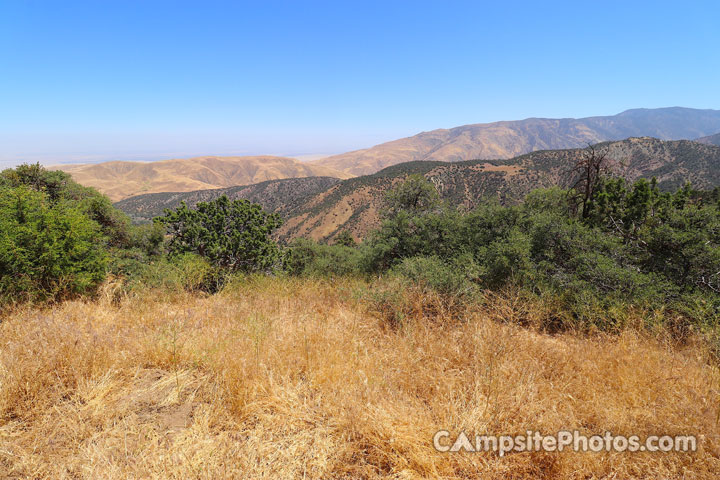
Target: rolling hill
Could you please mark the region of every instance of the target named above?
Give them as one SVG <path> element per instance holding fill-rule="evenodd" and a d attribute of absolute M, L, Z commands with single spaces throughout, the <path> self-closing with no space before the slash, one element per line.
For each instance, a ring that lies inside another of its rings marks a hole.
<path fill-rule="evenodd" d="M 136 220 L 143 221 L 162 213 L 162 208 L 175 208 L 183 199 L 191 204 L 201 200 L 210 200 L 224 193 L 236 198 L 247 198 L 281 214 L 285 220 L 277 235 L 285 241 L 299 236 L 331 241 L 340 231 L 347 230 L 359 239 L 379 224 L 379 213 L 385 193 L 409 174 L 422 174 L 436 185 L 443 198 L 454 204 L 471 208 L 484 198 L 493 197 L 506 204 L 517 201 L 534 188 L 564 184 L 570 168 L 582 153 L 582 148 L 533 152 L 508 160 L 476 160 L 459 162 L 421 161 L 409 162 L 392 166 L 373 174 L 340 181 L 335 179 L 297 179 L 266 182 L 248 187 L 185 193 L 145 195 L 124 200 L 116 205 Z M 607 149 L 610 158 L 617 164 L 616 171 L 631 181 L 641 177 L 657 177 L 661 188 L 674 189 L 689 181 L 697 188 L 710 188 L 720 185 L 720 147 L 689 141 L 667 141 L 644 137 L 604 143 L 598 147 Z"/>
<path fill-rule="evenodd" d="M 242 186 L 186 192 L 169 192 L 145 194 L 131 197 L 118 202 L 114 205 L 124 211 L 137 223 L 143 223 L 151 221 L 154 217 L 162 215 L 166 208 L 176 208 L 183 200 L 191 207 L 202 201 L 209 201 L 226 194 L 230 199 L 246 199 L 252 202 L 261 204 L 267 210 L 279 213 L 285 217 L 289 216 L 294 209 L 302 205 L 311 197 L 328 189 L 342 180 L 332 177 L 306 177 L 275 180 L 271 180 L 255 184 Z"/>
<path fill-rule="evenodd" d="M 96 188 L 116 201 L 143 193 L 168 192 L 183 192 L 253 184 L 269 180 L 303 177 L 322 176 L 349 178 L 351 174 L 335 171 L 328 167 L 303 163 L 292 158 L 268 156 L 224 157 L 209 156 L 186 159 L 177 159 L 153 162 L 138 162 L 118 161 L 95 164 L 65 165 L 50 167 L 69 173 L 79 183 Z"/>
<path fill-rule="evenodd" d="M 649 136 L 667 140 L 702 138 L 711 144 L 714 137 L 705 137 L 720 131 L 720 111 L 674 108 L 629 110 L 615 116 L 559 119 L 538 118 L 461 126 L 456 128 L 434 130 L 361 150 L 304 162 L 291 158 L 271 156 L 222 157 L 211 156 L 151 162 L 114 161 L 96 164 L 66 165 L 50 167 L 68 172 L 79 183 L 97 188 L 115 201 L 144 193 L 183 192 L 247 185 L 278 179 L 318 176 L 346 178 L 375 173 L 388 166 L 413 161 L 434 161 L 453 162 L 476 159 L 509 159 L 532 151 L 581 148 L 594 143 L 631 137 Z"/>
<path fill-rule="evenodd" d="M 517 121 L 506 121 L 482 124 L 467 125 L 449 129 L 440 129 L 385 143 L 366 149 L 354 151 L 317 160 L 313 164 L 327 167 L 354 175 L 363 175 L 373 173 L 391 165 L 412 161 L 459 161 L 475 159 L 506 159 L 534 151 L 554 149 L 579 148 L 599 142 L 634 137 L 649 136 L 665 140 L 694 139 L 720 131 L 720 111 L 674 107 L 658 109 L 641 109 L 629 110 L 614 116 L 601 116 L 576 119 L 559 119 L 533 118 Z"/>

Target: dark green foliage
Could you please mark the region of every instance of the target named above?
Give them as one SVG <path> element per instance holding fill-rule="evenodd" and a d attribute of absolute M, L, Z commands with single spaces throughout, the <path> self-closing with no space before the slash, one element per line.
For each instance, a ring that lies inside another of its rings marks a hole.
<path fill-rule="evenodd" d="M 172 255 L 195 253 L 206 259 L 212 264 L 229 272 L 242 272 L 269 271 L 279 263 L 279 248 L 269 235 L 280 226 L 281 221 L 278 215 L 265 212 L 260 205 L 244 200 L 231 201 L 225 195 L 213 201 L 197 203 L 197 209 L 191 209 L 184 203 L 174 211 L 167 210 L 165 216 L 155 219 L 166 228 L 170 238 L 167 248 Z"/>
<path fill-rule="evenodd" d="M 0 172 L 0 186 L 5 186 L 13 188 L 24 186 L 36 191 L 46 194 L 50 202 L 56 203 L 61 199 L 71 197 L 80 198 L 81 187 L 73 182 L 68 174 L 60 171 L 48 171 L 38 164 L 25 164 L 13 169 L 8 169 Z"/>
<path fill-rule="evenodd" d="M 612 328 L 623 319 L 616 315 L 619 306 L 675 312 L 696 323 L 717 325 L 720 320 L 720 212 L 712 194 L 697 192 L 686 186 L 673 193 L 661 193 L 655 181 L 641 180 L 630 186 L 620 179 L 602 179 L 596 186 L 583 214 L 581 208 L 573 215 L 572 196 L 560 189 L 538 190 L 531 193 L 522 205 L 504 207 L 489 201 L 466 213 L 446 207 L 411 212 L 405 209 L 394 209 L 362 246 L 364 268 L 372 273 L 389 270 L 442 291 L 444 281 L 429 282 L 420 274 L 423 268 L 431 278 L 441 279 L 452 271 L 481 288 L 500 289 L 511 286 L 528 289 L 536 294 L 560 299 L 580 323 Z"/>
<path fill-rule="evenodd" d="M 437 207 L 440 203 L 440 198 L 435 186 L 421 175 L 417 174 L 412 174 L 397 187 L 388 192 L 385 199 L 386 216 L 393 216 L 402 211 L 412 214 L 420 214 L 431 210 Z"/>
<path fill-rule="evenodd" d="M 74 182 L 68 174 L 61 171 L 49 171 L 38 164 L 22 165 L 14 169 L 8 169 L 0 172 L 0 187 L 4 186 L 12 188 L 23 186 L 46 195 L 48 201 L 52 204 L 63 202 L 69 202 L 100 225 L 103 234 L 109 246 L 124 248 L 130 246 L 130 221 L 126 215 L 112 206 L 111 202 L 108 198 L 92 188 L 84 187 Z"/>
<path fill-rule="evenodd" d="M 133 246 L 141 250 L 147 257 L 154 257 L 163 253 L 164 231 L 162 225 L 156 223 L 152 224 L 146 224 L 135 226 L 130 230 L 130 241 Z"/>
<path fill-rule="evenodd" d="M 122 277 L 126 279 L 130 279 L 142 274 L 146 269 L 148 265 L 156 261 L 160 260 L 164 252 L 164 228 L 159 224 L 145 224 L 131 227 L 129 233 L 129 246 L 125 248 L 115 248 L 111 249 L 111 261 L 109 271 L 113 275 Z"/>
<path fill-rule="evenodd" d="M 308 239 L 297 239 L 288 246 L 284 261 L 285 269 L 290 273 L 296 275 L 307 275 L 328 276 L 349 275 L 358 273 L 361 258 L 361 254 L 358 249 L 339 244 L 331 245 L 320 244 Z"/>
<path fill-rule="evenodd" d="M 90 293 L 104 280 L 107 256 L 101 229 L 78 205 L 65 200 L 55 191 L 50 193 L 35 184 L 33 190 L 23 184 L 12 186 L 0 186 L 0 299 L 5 302 L 34 301 L 63 298 L 79 294 Z"/>
<path fill-rule="evenodd" d="M 0 295 L 3 301 L 48 300 L 64 298 L 74 295 L 92 293 L 105 277 L 108 260 L 133 247 L 132 230 L 128 217 L 113 207 L 108 198 L 91 188 L 86 188 L 74 182 L 68 174 L 60 171 L 50 171 L 35 163 L 0 172 L 0 195 L 2 199 L 2 211 L 0 221 Z"/>
<path fill-rule="evenodd" d="M 475 291 L 476 287 L 471 280 L 473 263 L 472 259 L 466 258 L 451 265 L 434 256 L 419 256 L 405 259 L 390 271 L 391 275 L 396 275 L 424 288 L 430 289 L 442 294 L 460 297 L 469 295 Z"/>
<path fill-rule="evenodd" d="M 343 230 L 343 231 L 339 233 L 335 239 L 335 244 L 337 245 L 349 247 L 356 247 L 357 243 L 351 234 L 347 230 Z"/>
<path fill-rule="evenodd" d="M 457 229 L 461 227 L 462 215 L 455 209 L 441 205 L 434 185 L 420 175 L 410 175 L 407 180 L 388 193 L 385 202 L 387 207 L 384 213 L 384 219 L 379 229 L 371 233 L 365 244 L 364 268 L 370 272 L 379 272 L 389 269 L 404 259 L 409 257 L 435 255 L 441 258 L 453 257 L 462 252 L 463 245 L 458 243 Z"/>

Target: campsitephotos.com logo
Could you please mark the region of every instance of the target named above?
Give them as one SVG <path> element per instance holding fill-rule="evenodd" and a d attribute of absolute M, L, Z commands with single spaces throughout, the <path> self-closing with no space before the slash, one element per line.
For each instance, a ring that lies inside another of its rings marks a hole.
<path fill-rule="evenodd" d="M 697 438 L 693 435 L 663 436 L 653 435 L 647 436 L 644 440 L 638 435 L 622 436 L 606 432 L 602 435 L 587 436 L 577 431 L 560 431 L 553 435 L 547 435 L 529 430 L 524 435 L 480 435 L 470 436 L 464 432 L 454 435 L 446 430 L 440 430 L 433 437 L 433 445 L 439 452 L 496 452 L 500 457 L 510 453 L 534 452 L 560 452 L 567 450 L 578 452 L 664 452 L 678 451 L 694 453 L 697 449 Z"/>

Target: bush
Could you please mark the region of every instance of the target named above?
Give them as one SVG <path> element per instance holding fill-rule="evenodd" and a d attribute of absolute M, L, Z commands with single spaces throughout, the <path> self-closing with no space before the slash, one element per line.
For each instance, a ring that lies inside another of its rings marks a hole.
<path fill-rule="evenodd" d="M 468 271 L 471 267 L 457 265 L 449 265 L 443 262 L 437 257 L 411 257 L 406 259 L 389 271 L 391 275 L 397 276 L 427 290 L 433 290 L 441 294 L 458 297 L 466 297 L 475 292 L 475 285 L 470 281 Z"/>
<path fill-rule="evenodd" d="M 30 165 L 25 164 L 13 169 L 8 169 L 0 172 L 0 187 L 4 186 L 10 188 L 25 187 L 31 190 L 44 194 L 50 204 L 65 202 L 72 205 L 99 225 L 108 246 L 124 248 L 129 247 L 130 220 L 124 213 L 113 207 L 111 202 L 108 198 L 92 188 L 82 186 L 72 180 L 69 174 L 61 171 L 54 171 L 48 170 L 38 164 Z"/>
<path fill-rule="evenodd" d="M 265 212 L 260 205 L 251 203 L 244 199 L 231 201 L 224 195 L 212 202 L 198 202 L 196 209 L 191 209 L 184 203 L 174 211 L 166 210 L 166 216 L 157 218 L 157 222 L 165 227 L 170 236 L 168 248 L 171 255 L 194 253 L 205 258 L 212 264 L 229 272 L 255 272 L 272 270 L 279 262 L 280 258 L 278 245 L 271 239 L 271 233 L 282 224 L 278 215 Z"/>
<path fill-rule="evenodd" d="M 53 193 L 32 190 L 24 185 L 15 187 L 0 187 L 0 298 L 9 302 L 55 300 L 75 295 L 92 293 L 104 279 L 107 259 L 101 228 L 76 206 L 65 200 L 51 201 Z"/>
<path fill-rule="evenodd" d="M 716 193 L 695 192 L 688 185 L 673 193 L 661 193 L 655 181 L 641 180 L 630 186 L 620 179 L 601 179 L 582 216 L 571 208 L 570 192 L 556 188 L 532 191 L 521 205 L 505 206 L 489 201 L 467 213 L 429 202 L 430 208 L 410 208 L 412 192 L 430 191 L 427 183 L 420 189 L 421 179 L 414 179 L 409 189 L 404 184 L 388 196 L 393 202 L 379 229 L 371 233 L 361 248 L 361 267 L 369 272 L 380 273 L 388 271 L 416 285 L 446 293 L 465 281 L 483 288 L 496 290 L 521 289 L 553 299 L 553 304 L 560 302 L 575 319 L 575 324 L 613 329 L 624 322 L 629 311 L 658 311 L 670 316 L 680 316 L 693 325 L 720 325 L 720 214 Z"/>
<path fill-rule="evenodd" d="M 284 258 L 284 267 L 290 274 L 297 275 L 334 276 L 357 274 L 360 270 L 361 252 L 356 248 L 337 244 L 333 245 L 323 245 L 307 239 L 298 239 L 289 245 Z"/>
<path fill-rule="evenodd" d="M 192 253 L 188 253 L 170 257 L 159 257 L 148 263 L 142 263 L 130 260 L 124 263 L 125 291 L 130 292 L 144 291 L 148 289 L 164 291 L 169 293 L 185 291 L 214 293 L 222 289 L 229 277 L 228 273 L 212 265 L 204 258 Z"/>

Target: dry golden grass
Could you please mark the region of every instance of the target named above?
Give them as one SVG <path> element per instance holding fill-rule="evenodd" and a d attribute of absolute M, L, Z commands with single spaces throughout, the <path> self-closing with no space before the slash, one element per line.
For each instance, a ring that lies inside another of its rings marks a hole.
<path fill-rule="evenodd" d="M 94 303 L 68 302 L 49 310 L 27 309 L 6 316 L 0 325 L 0 477 L 36 478 L 716 478 L 720 468 L 718 372 L 706 362 L 704 350 L 697 342 L 677 347 L 629 331 L 617 336 L 546 335 L 492 318 L 511 314 L 512 305 L 498 298 L 486 309 L 468 314 L 465 321 L 417 321 L 391 330 L 353 299 L 352 292 L 361 283 L 258 278 L 211 297 L 154 294 L 123 300 L 118 306 L 102 299 Z M 432 435 L 439 429 L 506 434 L 530 429 L 550 433 L 563 429 L 578 429 L 589 434 L 701 434 L 698 453 L 520 453 L 501 457 L 491 453 L 438 453 L 432 447 Z"/>

